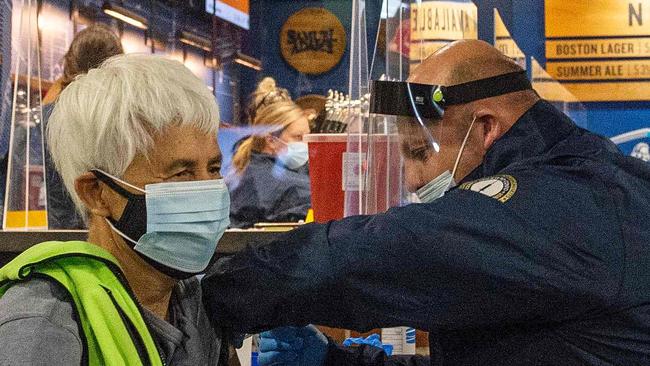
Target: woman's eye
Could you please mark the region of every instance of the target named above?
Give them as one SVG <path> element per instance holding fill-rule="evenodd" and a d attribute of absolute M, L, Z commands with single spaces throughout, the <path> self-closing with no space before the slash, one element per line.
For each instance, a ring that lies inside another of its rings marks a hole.
<path fill-rule="evenodd" d="M 221 167 L 219 166 L 216 166 L 209 168 L 210 175 L 211 174 L 215 175 L 220 173 Z"/>

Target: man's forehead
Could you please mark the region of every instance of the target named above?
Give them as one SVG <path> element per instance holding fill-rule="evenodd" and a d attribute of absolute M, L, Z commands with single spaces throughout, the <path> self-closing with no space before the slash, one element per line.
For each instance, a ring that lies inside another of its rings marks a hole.
<path fill-rule="evenodd" d="M 420 145 L 428 143 L 429 140 L 426 135 L 421 129 L 415 128 L 410 128 L 406 130 L 399 131 L 399 140 L 402 145 Z"/>
<path fill-rule="evenodd" d="M 451 70 L 455 69 L 455 62 L 439 57 L 434 54 L 425 60 L 412 71 L 407 80 L 410 82 L 429 85 L 445 85 L 449 84 L 450 74 Z"/>
<path fill-rule="evenodd" d="M 416 117 L 399 116 L 396 120 L 397 126 L 400 133 L 408 134 L 422 132 L 422 129 L 426 127 L 430 129 L 441 125 L 443 120 L 441 119 L 425 119 L 423 118 L 421 123 Z"/>

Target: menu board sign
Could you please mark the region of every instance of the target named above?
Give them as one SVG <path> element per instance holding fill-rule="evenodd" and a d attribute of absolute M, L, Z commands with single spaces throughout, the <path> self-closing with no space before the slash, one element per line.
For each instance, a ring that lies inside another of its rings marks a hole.
<path fill-rule="evenodd" d="M 411 3 L 410 14 L 410 59 L 411 67 L 417 66 L 424 59 L 449 43 L 461 39 L 478 39 L 477 22 L 477 7 L 471 2 L 445 1 L 423 1 L 419 3 Z"/>
<path fill-rule="evenodd" d="M 545 5 L 546 39 L 546 70 L 551 77 L 557 80 L 581 101 L 615 101 L 650 100 L 650 0 L 625 1 L 621 0 L 546 0 Z"/>

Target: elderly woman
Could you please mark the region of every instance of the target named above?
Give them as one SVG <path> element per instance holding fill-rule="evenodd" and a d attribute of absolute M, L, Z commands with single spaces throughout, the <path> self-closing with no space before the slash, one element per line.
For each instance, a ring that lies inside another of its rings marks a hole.
<path fill-rule="evenodd" d="M 48 127 L 49 146 L 57 168 L 77 207 L 89 224 L 88 242 L 49 242 L 34 246 L 0 270 L 0 364 L 77 365 L 81 364 L 224 365 L 228 347 L 221 344 L 220 335 L 209 323 L 201 301 L 201 290 L 196 275 L 206 268 L 228 223 L 229 197 L 227 189 L 219 174 L 221 155 L 216 140 L 219 117 L 214 97 L 201 81 L 180 63 L 151 55 L 128 55 L 115 57 L 71 83 L 60 95 Z"/>

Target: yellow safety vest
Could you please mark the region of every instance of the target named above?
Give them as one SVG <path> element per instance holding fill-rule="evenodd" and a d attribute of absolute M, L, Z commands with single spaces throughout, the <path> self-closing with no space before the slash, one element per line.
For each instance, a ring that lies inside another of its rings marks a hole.
<path fill-rule="evenodd" d="M 88 365 L 142 365 L 163 366 L 164 362 L 142 316 L 139 305 L 125 279 L 117 261 L 110 253 L 95 245 L 86 242 L 73 241 L 69 242 L 45 242 L 32 247 L 22 253 L 0 270 L 0 297 L 14 284 L 34 278 L 46 278 L 56 281 L 67 290 L 74 302 L 76 311 L 81 323 L 84 360 Z"/>

